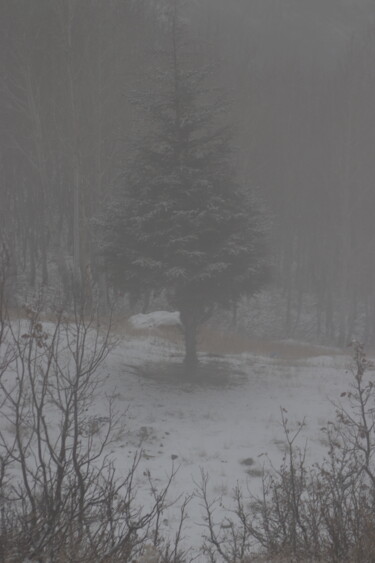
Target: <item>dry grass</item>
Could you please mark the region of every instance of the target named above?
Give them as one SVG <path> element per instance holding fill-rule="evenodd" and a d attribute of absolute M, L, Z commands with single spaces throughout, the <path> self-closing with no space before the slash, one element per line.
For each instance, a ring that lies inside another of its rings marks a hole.
<path fill-rule="evenodd" d="M 277 341 L 265 339 L 256 339 L 234 332 L 226 332 L 216 331 L 210 328 L 202 329 L 200 341 L 200 349 L 211 354 L 233 354 L 250 353 L 261 356 L 272 357 L 288 360 L 295 360 L 326 355 L 330 356 L 341 353 L 337 349 L 333 349 L 314 345 L 306 343 L 300 343 L 288 341 Z"/>
<path fill-rule="evenodd" d="M 249 559 L 245 558 L 243 563 L 302 563 L 324 563 L 313 558 L 306 559 L 302 559 L 298 558 L 298 559 L 292 556 L 280 556 L 274 555 L 276 556 L 264 555 L 252 555 Z"/>
<path fill-rule="evenodd" d="M 268 357 L 273 357 L 283 360 L 297 360 L 320 356 L 330 356 L 342 354 L 339 349 L 320 346 L 307 343 L 300 343 L 289 341 L 277 341 L 265 339 L 255 339 L 233 331 L 220 331 L 208 326 L 202 328 L 199 334 L 198 343 L 199 352 L 214 356 L 235 355 L 245 353 Z M 166 326 L 149 329 L 137 329 L 125 320 L 116 320 L 114 327 L 115 332 L 123 337 L 146 338 L 153 336 L 165 340 L 182 350 L 183 346 L 183 336 L 181 330 L 175 326 Z"/>
<path fill-rule="evenodd" d="M 246 353 L 289 361 L 294 360 L 300 360 L 320 356 L 334 356 L 343 353 L 337 348 L 320 346 L 307 343 L 300 343 L 292 341 L 278 341 L 267 339 L 258 339 L 233 331 L 216 330 L 209 326 L 203 326 L 199 334 L 198 341 L 198 348 L 200 353 L 218 357 Z M 115 315 L 111 322 L 114 335 L 125 338 L 146 338 L 155 337 L 165 341 L 174 346 L 182 353 L 184 348 L 182 330 L 177 326 L 163 326 L 146 329 L 136 329 L 124 317 Z M 8 313 L 12 320 L 25 318 L 25 310 L 12 310 Z M 56 320 L 51 315 L 42 313 L 40 319 L 45 322 Z"/>

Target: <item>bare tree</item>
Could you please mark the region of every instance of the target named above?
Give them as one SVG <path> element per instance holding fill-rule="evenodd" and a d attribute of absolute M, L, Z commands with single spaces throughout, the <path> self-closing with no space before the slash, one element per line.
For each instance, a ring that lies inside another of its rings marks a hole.
<path fill-rule="evenodd" d="M 164 545 L 159 532 L 163 513 L 168 505 L 166 496 L 175 471 L 160 490 L 149 480 L 153 501 L 148 511 L 137 506 L 134 479 L 141 453 L 137 454 L 124 478 L 118 478 L 107 447 L 119 437 L 120 419 L 115 411 L 112 398 L 108 398 L 106 412 L 95 412 L 95 401 L 102 386 L 98 371 L 113 346 L 109 326 L 99 328 L 97 316 L 78 304 L 69 319 L 60 311 L 52 323 L 42 323 L 40 306 L 25 309 L 26 317 L 19 321 L 11 321 L 2 308 L 0 352 L 0 401 L 3 423 L 0 432 L 0 484 L 1 516 L 0 529 L 1 561 L 32 559 L 40 561 L 127 561 L 143 551 L 147 542 L 155 546 L 160 554 L 164 548 L 169 560 L 178 561 L 180 533 L 169 550 Z M 185 517 L 186 503 L 182 505 L 181 528 Z"/>
<path fill-rule="evenodd" d="M 293 429 L 284 410 L 281 417 L 285 441 L 285 453 L 280 467 L 265 465 L 262 481 L 262 494 L 254 497 L 237 487 L 234 493 L 234 510 L 221 519 L 216 515 L 217 501 L 210 500 L 207 489 L 207 476 L 203 475 L 198 491 L 204 512 L 206 529 L 204 551 L 211 561 L 274 561 L 352 563 L 370 562 L 374 560 L 375 521 L 374 517 L 375 497 L 375 436 L 374 385 L 369 370 L 374 366 L 367 360 L 363 347 L 357 342 L 353 342 L 354 358 L 351 366 L 352 382 L 350 390 L 341 394 L 341 402 L 336 405 L 336 420 L 323 428 L 328 446 L 326 458 L 322 463 L 308 466 L 306 459 L 306 446 L 302 448 L 297 443 L 304 423 L 299 424 Z"/>

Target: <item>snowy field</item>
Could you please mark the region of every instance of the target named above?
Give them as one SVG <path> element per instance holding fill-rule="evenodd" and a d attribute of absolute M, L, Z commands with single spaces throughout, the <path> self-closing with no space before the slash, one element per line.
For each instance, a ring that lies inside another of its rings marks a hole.
<path fill-rule="evenodd" d="M 210 355 L 201 351 L 202 367 L 195 380 L 187 380 L 182 371 L 183 347 L 154 328 L 148 328 L 142 318 L 141 330 L 124 331 L 118 345 L 105 363 L 106 393 L 114 397 L 117 409 L 121 412 L 125 426 L 124 431 L 112 447 L 113 458 L 120 473 L 126 473 L 136 452 L 141 448 L 143 452 L 137 475 L 137 483 L 140 489 L 138 500 L 145 507 L 151 500 L 147 475 L 149 470 L 155 483 L 162 488 L 173 467 L 178 469 L 169 493 L 170 500 L 179 499 L 169 511 L 163 523 L 166 535 L 172 535 L 177 524 L 178 508 L 183 498 L 196 490 L 203 470 L 209 477 L 209 492 L 212 498 L 218 499 L 216 517 L 218 522 L 223 519 L 224 507 L 230 507 L 234 487 L 238 483 L 246 490 L 256 494 L 260 489 L 262 468 L 267 456 L 277 467 L 281 461 L 284 447 L 280 408 L 285 408 L 292 427 L 304 419 L 305 426 L 300 438 L 301 447 L 308 440 L 309 460 L 321 460 L 325 453 L 324 438 L 319 429 L 335 417 L 332 401 L 339 401 L 340 394 L 349 388 L 350 376 L 346 369 L 350 361 L 350 348 L 347 355 L 337 350 L 304 347 L 292 342 L 268 344 L 266 354 L 252 350 L 237 354 Z M 199 546 L 202 541 L 204 517 L 199 499 L 195 497 L 190 501 L 184 535 L 189 546 Z M 100 411 L 100 404 L 95 407 Z"/>

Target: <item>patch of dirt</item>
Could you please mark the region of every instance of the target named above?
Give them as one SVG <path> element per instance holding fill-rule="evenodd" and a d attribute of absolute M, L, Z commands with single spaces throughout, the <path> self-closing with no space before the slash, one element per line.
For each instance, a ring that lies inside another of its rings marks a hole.
<path fill-rule="evenodd" d="M 152 363 L 148 363 L 138 367 L 133 371 L 136 375 L 156 382 L 191 389 L 193 387 L 233 387 L 241 384 L 247 379 L 247 375 L 242 371 L 234 368 L 232 364 L 222 361 L 213 360 L 199 364 L 194 373 L 187 373 L 185 366 L 181 363 L 168 363 L 164 362 Z"/>

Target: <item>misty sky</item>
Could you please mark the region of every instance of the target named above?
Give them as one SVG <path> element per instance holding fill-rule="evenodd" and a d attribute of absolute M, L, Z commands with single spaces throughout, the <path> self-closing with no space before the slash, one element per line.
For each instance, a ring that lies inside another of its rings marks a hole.
<path fill-rule="evenodd" d="M 375 8 L 372 0 L 202 0 L 210 6 L 206 9 L 210 12 L 214 9 L 222 11 L 225 23 L 220 30 L 224 43 L 231 45 L 248 31 L 248 40 L 261 55 L 262 61 L 271 64 L 281 56 L 286 57 L 299 58 L 304 62 L 330 67 L 344 52 L 350 42 L 352 35 L 364 30 L 375 19 Z"/>

